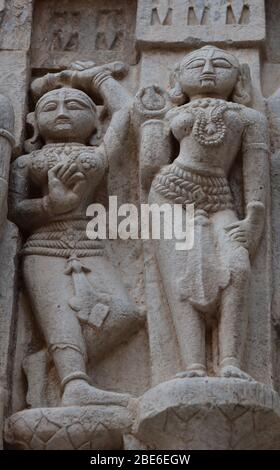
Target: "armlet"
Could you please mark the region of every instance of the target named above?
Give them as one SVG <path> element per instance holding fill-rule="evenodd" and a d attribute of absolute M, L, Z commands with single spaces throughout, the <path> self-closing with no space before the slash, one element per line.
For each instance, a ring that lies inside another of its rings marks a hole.
<path fill-rule="evenodd" d="M 1 136 L 7 139 L 10 143 L 13 148 L 15 141 L 13 134 L 12 136 L 12 133 L 5 129 L 1 128 L 0 129 L 0 136 Z"/>
<path fill-rule="evenodd" d="M 244 151 L 255 150 L 262 150 L 266 152 L 269 152 L 269 146 L 267 144 L 263 143 L 245 143 L 242 148 Z"/>

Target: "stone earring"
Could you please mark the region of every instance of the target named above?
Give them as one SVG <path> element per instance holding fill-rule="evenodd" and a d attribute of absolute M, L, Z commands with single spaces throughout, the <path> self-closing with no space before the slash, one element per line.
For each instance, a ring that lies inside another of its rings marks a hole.
<path fill-rule="evenodd" d="M 173 87 L 170 91 L 169 95 L 171 100 L 174 104 L 181 105 L 185 103 L 186 101 L 186 97 L 179 82 L 177 81 L 176 81 Z"/>
<path fill-rule="evenodd" d="M 250 69 L 248 65 L 246 64 L 242 64 L 240 68 L 240 74 L 237 80 L 237 82 L 235 88 L 233 92 L 232 99 L 235 102 L 246 106 L 250 104 L 252 99 L 252 82 L 251 78 Z"/>
<path fill-rule="evenodd" d="M 27 115 L 26 121 L 33 131 L 33 133 L 32 137 L 26 140 L 24 144 L 24 146 L 25 152 L 30 153 L 35 150 L 39 150 L 42 146 L 42 143 L 40 135 L 38 126 L 36 120 L 35 112 L 32 112 Z"/>

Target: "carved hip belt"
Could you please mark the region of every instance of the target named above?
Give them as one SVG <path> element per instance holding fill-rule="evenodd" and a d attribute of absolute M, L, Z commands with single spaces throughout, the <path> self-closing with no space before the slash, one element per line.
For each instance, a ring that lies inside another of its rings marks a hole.
<path fill-rule="evenodd" d="M 231 191 L 226 177 L 222 176 L 205 173 L 181 167 L 179 164 L 174 162 L 173 164 L 163 167 L 155 178 L 152 185 L 157 192 L 168 199 L 172 200 L 173 203 L 185 205 L 191 204 L 195 204 L 195 210 L 203 210 L 208 213 L 214 213 L 222 210 L 233 209 L 234 207 Z"/>
<path fill-rule="evenodd" d="M 73 256 L 81 257 L 98 256 L 102 256 L 104 253 L 104 245 L 102 241 L 98 240 L 91 240 L 87 237 L 86 230 L 88 219 L 80 219 L 78 220 L 69 220 L 53 222 L 43 226 L 36 230 L 28 239 L 23 248 L 22 253 L 24 255 L 41 255 L 67 258 Z"/>

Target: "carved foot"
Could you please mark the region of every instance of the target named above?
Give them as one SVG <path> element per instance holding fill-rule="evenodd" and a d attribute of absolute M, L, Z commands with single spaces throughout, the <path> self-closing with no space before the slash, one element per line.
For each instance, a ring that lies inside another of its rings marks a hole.
<path fill-rule="evenodd" d="M 206 377 L 207 375 L 205 370 L 203 369 L 192 369 L 194 370 L 189 370 L 176 374 L 176 378 L 189 378 L 202 377 Z"/>
<path fill-rule="evenodd" d="M 219 375 L 222 377 L 229 378 L 235 378 L 250 381 L 254 381 L 254 379 L 248 374 L 242 371 L 242 370 L 235 366 L 228 365 L 221 368 Z"/>
<path fill-rule="evenodd" d="M 102 405 L 115 405 L 127 407 L 129 403 L 133 398 L 129 394 L 125 394 L 114 392 L 104 391 L 89 385 L 86 381 L 82 380 L 73 380 L 65 386 L 65 388 L 62 399 L 62 406 L 79 406 Z"/>

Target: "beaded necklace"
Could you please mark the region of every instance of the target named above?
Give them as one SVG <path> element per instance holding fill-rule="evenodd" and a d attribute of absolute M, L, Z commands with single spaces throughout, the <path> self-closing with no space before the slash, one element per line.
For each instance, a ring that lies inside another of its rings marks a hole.
<path fill-rule="evenodd" d="M 184 108 L 190 110 L 195 117 L 195 122 L 193 128 L 195 138 L 202 146 L 217 146 L 223 143 L 226 135 L 227 128 L 224 119 L 224 113 L 229 110 L 241 110 L 241 105 L 220 99 L 207 98 L 205 99 L 199 99 L 185 105 Z M 212 107 L 209 113 L 205 110 Z"/>

